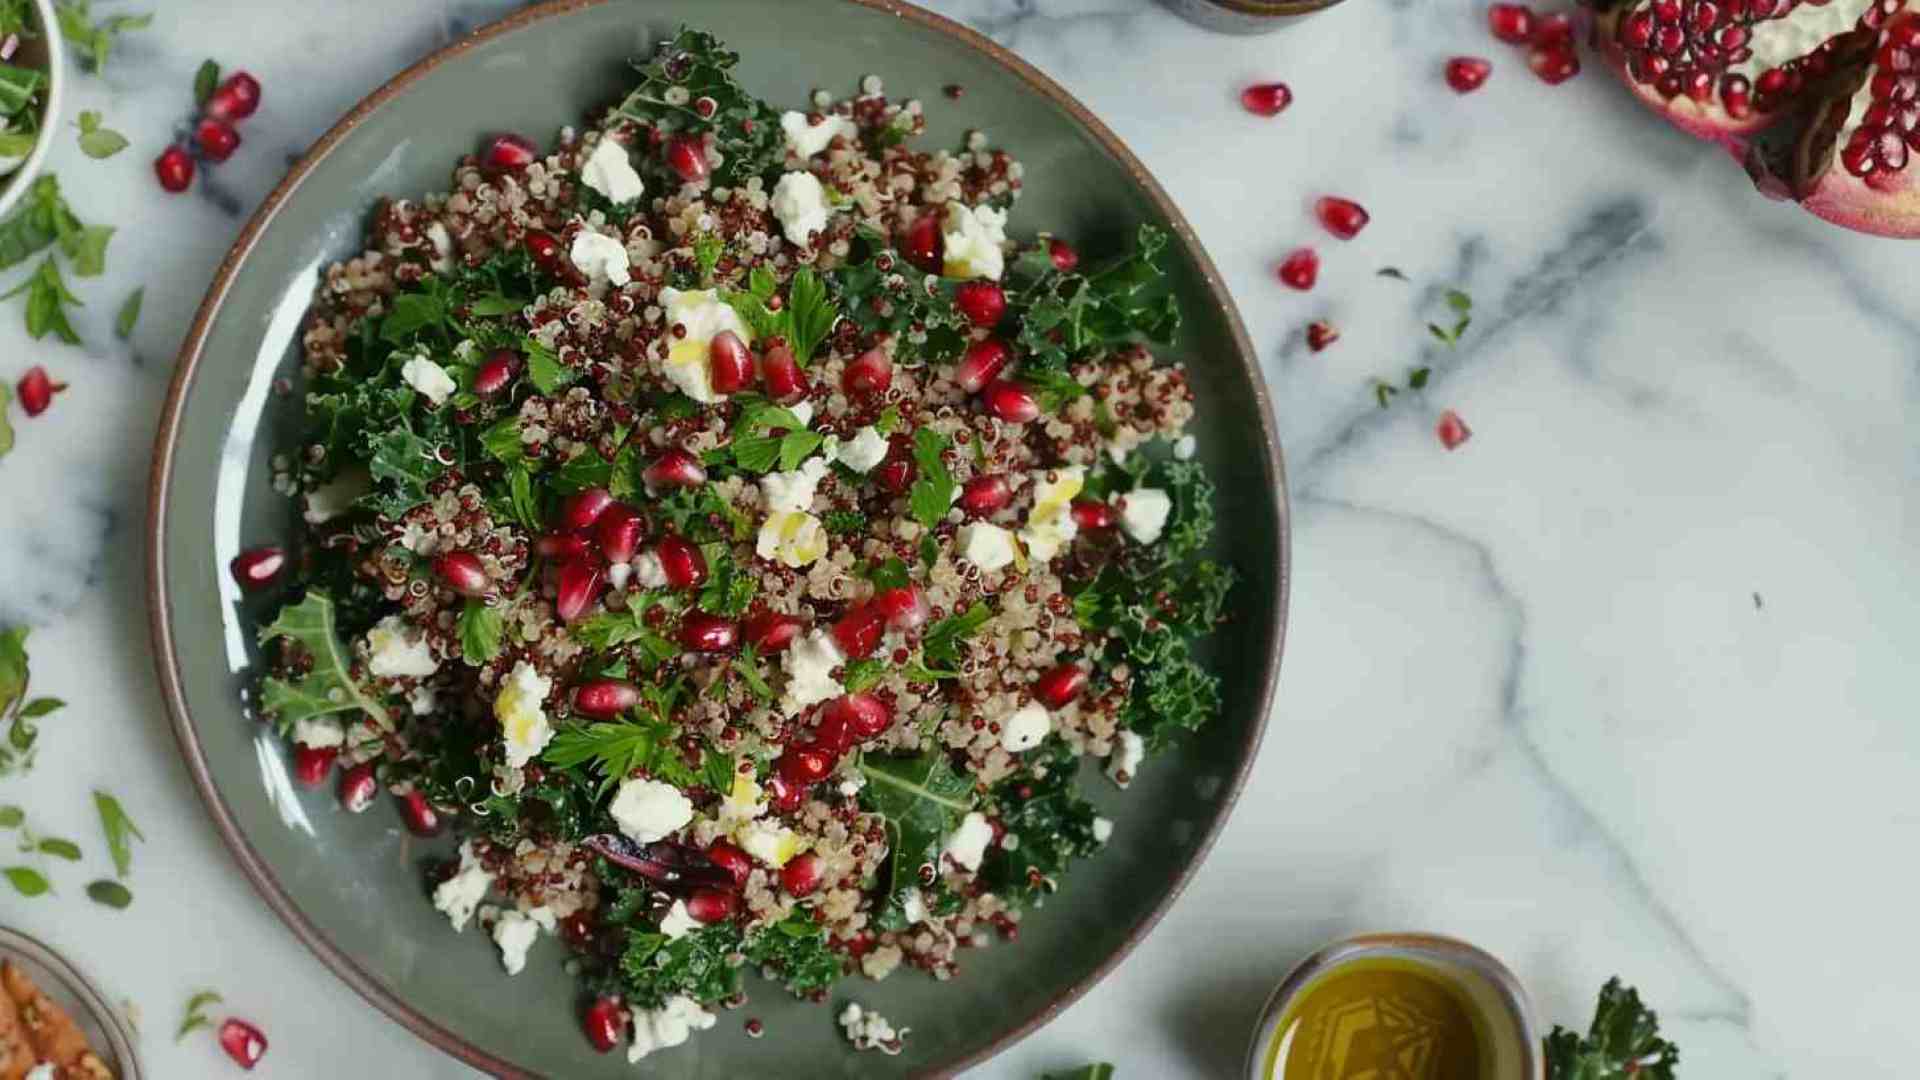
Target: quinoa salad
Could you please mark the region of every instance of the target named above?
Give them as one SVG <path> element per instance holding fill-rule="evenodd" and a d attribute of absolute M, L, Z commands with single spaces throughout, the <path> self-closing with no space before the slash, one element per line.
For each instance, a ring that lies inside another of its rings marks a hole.
<path fill-rule="evenodd" d="M 543 148 L 522 135 L 495 135 L 453 168 L 449 192 L 377 206 L 363 253 L 327 269 L 304 330 L 304 436 L 274 460 L 274 486 L 299 501 L 305 528 L 294 546 L 244 551 L 232 572 L 255 591 L 265 659 L 253 704 L 291 743 L 293 778 L 356 812 L 390 802 L 409 831 L 456 841 L 422 886 L 455 930 L 490 934 L 506 972 L 561 963 L 580 980 L 578 999 L 550 1003 L 604 1053 L 624 1044 L 630 1060 L 680 1044 L 747 1001 L 747 987 L 826 1002 L 856 1048 L 898 1053 L 906 1030 L 881 1017 L 885 986 L 904 964 L 941 981 L 960 975 L 969 949 L 1009 940 L 1114 832 L 1082 787 L 1120 787 L 1219 712 L 1219 687 L 1194 650 L 1220 623 L 1233 572 L 1207 557 L 1214 489 L 1194 457 L 1192 393 L 1183 366 L 1155 361 L 1181 321 L 1160 263 L 1166 237 L 1144 226 L 1096 260 L 1058 236 L 1008 234 L 1008 213 L 1030 177 L 979 130 L 954 149 L 915 149 L 926 123 L 920 100 L 891 101 L 871 74 L 845 99 L 820 90 L 796 110 L 760 102 L 736 82 L 737 57 L 708 34 L 685 29 L 635 65 L 639 83 L 626 99 Z"/>

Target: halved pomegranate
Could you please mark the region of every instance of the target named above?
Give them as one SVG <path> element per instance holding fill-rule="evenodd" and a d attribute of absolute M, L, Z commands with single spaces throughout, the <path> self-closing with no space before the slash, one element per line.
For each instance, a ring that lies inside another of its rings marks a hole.
<path fill-rule="evenodd" d="M 1900 0 L 1589 0 L 1599 13 L 1593 34 L 1609 64 L 1639 98 L 1689 134 L 1721 144 L 1743 163 L 1764 195 L 1798 201 L 1812 213 L 1844 227 L 1887 236 L 1920 237 L 1920 186 L 1915 180 L 1920 144 L 1920 1 Z"/>
<path fill-rule="evenodd" d="M 295 747 L 293 776 L 297 784 L 310 788 L 321 787 L 328 779 L 339 753 L 339 747 L 319 747 L 300 745 Z"/>
<path fill-rule="evenodd" d="M 484 145 L 481 156 L 483 164 L 488 168 L 496 170 L 523 168 L 533 163 L 538 157 L 538 149 L 531 141 L 515 133 L 502 133 L 491 138 Z"/>

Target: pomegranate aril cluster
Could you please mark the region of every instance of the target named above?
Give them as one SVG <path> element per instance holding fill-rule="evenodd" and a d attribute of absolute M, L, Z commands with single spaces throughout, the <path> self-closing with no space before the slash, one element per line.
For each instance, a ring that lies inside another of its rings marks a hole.
<path fill-rule="evenodd" d="M 1527 47 L 1527 66 L 1539 78 L 1550 85 L 1557 85 L 1577 75 L 1581 69 L 1571 15 L 1563 12 L 1540 14 L 1523 4 L 1495 3 L 1488 8 L 1489 31 L 1496 39 L 1508 44 Z M 1462 57 L 1450 62 L 1447 68 L 1447 82 L 1457 93 L 1468 93 L 1480 86 L 1492 68 L 1489 62 L 1476 58 Z"/>
<path fill-rule="evenodd" d="M 1871 102 L 1841 151 L 1840 160 L 1848 172 L 1874 186 L 1905 170 L 1913 153 L 1920 153 L 1920 18 L 1901 20 L 1885 30 L 1874 60 L 1875 71 L 1870 84 Z"/>
<path fill-rule="evenodd" d="M 204 160 L 215 163 L 226 162 L 243 142 L 236 126 L 256 111 L 261 100 L 261 85 L 252 75 L 241 70 L 228 77 L 209 96 L 195 121 L 189 142 L 178 142 L 165 149 L 154 162 L 155 176 L 164 190 L 175 193 L 184 192 L 191 184 L 197 169 L 195 151 Z"/>

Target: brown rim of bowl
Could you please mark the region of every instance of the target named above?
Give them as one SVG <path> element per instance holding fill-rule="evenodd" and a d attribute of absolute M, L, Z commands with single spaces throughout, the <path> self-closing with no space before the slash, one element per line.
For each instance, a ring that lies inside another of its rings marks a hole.
<path fill-rule="evenodd" d="M 157 674 L 174 733 L 199 794 L 222 837 L 256 891 L 309 950 L 372 1005 L 432 1045 L 467 1064 L 500 1076 L 532 1079 L 535 1075 L 478 1048 L 402 1001 L 325 937 L 306 917 L 247 840 L 215 786 L 186 705 L 169 619 L 169 588 L 164 574 L 165 524 L 163 517 L 185 394 L 200 361 L 208 332 L 242 262 L 311 169 L 366 117 L 402 95 L 421 77 L 481 44 L 556 17 L 605 4 L 614 0 L 548 0 L 478 29 L 409 66 L 354 106 L 309 149 L 254 213 L 222 261 L 179 352 L 158 427 L 149 482 L 148 542 L 149 613 Z M 930 1075 L 948 1075 L 988 1059 L 1055 1017 L 1119 964 L 1181 894 L 1205 858 L 1243 788 L 1264 733 L 1274 697 L 1285 634 L 1291 560 L 1284 468 L 1267 390 L 1251 340 L 1216 268 L 1167 194 L 1122 142 L 1070 94 L 1021 58 L 969 28 L 900 0 L 845 0 L 934 30 L 995 60 L 1033 90 L 1059 105 L 1132 175 L 1170 225 L 1175 238 L 1201 272 L 1207 292 L 1227 318 L 1239 362 L 1252 382 L 1266 454 L 1262 466 L 1279 500 L 1279 566 L 1274 585 L 1275 639 L 1261 673 L 1257 715 L 1250 724 L 1240 765 L 1231 777 L 1220 809 L 1201 836 L 1193 856 L 1152 911 L 1130 930 L 1120 947 L 1084 978 L 1055 997 L 1046 1007 L 981 1050 Z"/>

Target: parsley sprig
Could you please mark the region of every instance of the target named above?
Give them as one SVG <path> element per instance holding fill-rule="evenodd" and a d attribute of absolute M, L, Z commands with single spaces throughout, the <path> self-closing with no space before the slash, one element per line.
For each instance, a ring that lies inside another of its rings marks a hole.
<path fill-rule="evenodd" d="M 0 717 L 7 720 L 6 738 L 0 745 L 0 776 L 31 767 L 38 738 L 37 721 L 65 707 L 65 702 L 53 697 L 29 697 L 30 675 L 29 660 L 25 646 L 29 631 L 24 626 L 0 632 Z"/>
<path fill-rule="evenodd" d="M 1624 987 L 1618 977 L 1610 979 L 1600 991 L 1593 1019 L 1585 1037 L 1557 1026 L 1544 1041 L 1547 1080 L 1674 1080 L 1679 1059 L 1678 1048 L 1659 1036 L 1658 1016 L 1643 1004 L 1635 988 Z"/>

